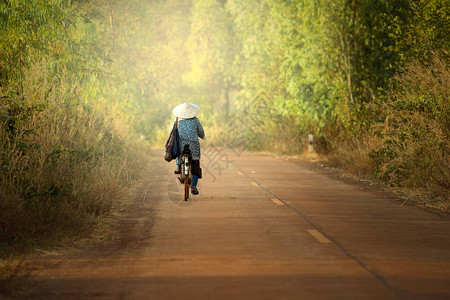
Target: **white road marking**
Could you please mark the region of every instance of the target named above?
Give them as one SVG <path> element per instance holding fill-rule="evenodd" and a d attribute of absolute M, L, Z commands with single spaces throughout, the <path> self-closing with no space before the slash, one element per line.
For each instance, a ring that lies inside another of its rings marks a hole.
<path fill-rule="evenodd" d="M 280 206 L 285 204 L 278 199 L 276 198 L 271 198 L 271 199 L 276 205 L 280 205 Z"/>
<path fill-rule="evenodd" d="M 259 185 L 255 182 L 251 182 L 251 185 L 255 187 L 259 187 Z"/>
<path fill-rule="evenodd" d="M 330 243 L 332 242 L 321 233 L 318 231 L 314 229 L 310 229 L 306 231 L 320 242 L 323 243 Z"/>

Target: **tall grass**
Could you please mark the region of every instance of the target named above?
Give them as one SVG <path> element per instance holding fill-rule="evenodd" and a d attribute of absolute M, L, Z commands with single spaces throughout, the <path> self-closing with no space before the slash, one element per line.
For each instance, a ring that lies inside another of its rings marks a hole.
<path fill-rule="evenodd" d="M 450 82 L 450 56 L 446 51 L 435 53 L 431 63 L 426 65 L 417 61 L 407 64 L 402 73 L 395 77 L 395 87 L 387 99 L 382 104 L 380 110 L 384 122 L 378 124 L 376 128 L 383 139 L 383 145 L 374 151 L 372 155 L 376 163 L 375 175 L 380 179 L 388 182 L 392 185 L 411 188 L 421 194 L 429 196 L 434 204 L 446 209 L 450 208 Z"/>
<path fill-rule="evenodd" d="M 421 204 L 444 210 L 450 209 L 450 75 L 449 67 L 450 58 L 448 52 L 435 53 L 430 63 L 425 64 L 418 61 L 413 61 L 405 65 L 401 72 L 393 78 L 391 88 L 384 96 L 380 96 L 376 104 L 371 105 L 367 115 L 375 116 L 366 118 L 371 123 L 371 127 L 352 136 L 347 129 L 333 124 L 326 126 L 323 130 L 327 143 L 328 152 L 326 158 L 329 164 L 341 168 L 350 173 L 363 177 L 375 179 L 401 189 Z"/>
<path fill-rule="evenodd" d="M 0 256 L 32 246 L 44 245 L 57 241 L 61 238 L 85 232 L 96 219 L 109 213 L 117 202 L 126 195 L 127 189 L 137 177 L 144 156 L 140 155 L 138 146 L 132 143 L 129 138 L 118 135 L 120 119 L 106 116 L 107 109 L 94 101 L 82 101 L 74 90 L 72 85 L 62 79 L 50 88 L 46 80 L 47 76 L 39 63 L 25 71 L 23 85 L 23 94 L 18 97 L 14 97 L 0 89 L 0 200 Z"/>
<path fill-rule="evenodd" d="M 372 172 L 375 167 L 374 160 L 369 156 L 375 149 L 381 145 L 381 137 L 371 135 L 370 132 L 362 131 L 357 135 L 353 135 L 349 134 L 347 129 L 341 127 L 335 124 L 331 125 L 327 124 L 323 129 L 326 143 L 323 159 L 330 165 L 344 170 L 347 172 L 366 179 L 371 178 Z"/>

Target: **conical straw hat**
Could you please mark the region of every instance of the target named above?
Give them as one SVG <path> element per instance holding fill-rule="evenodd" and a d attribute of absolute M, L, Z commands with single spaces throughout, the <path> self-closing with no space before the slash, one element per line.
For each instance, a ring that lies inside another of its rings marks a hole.
<path fill-rule="evenodd" d="M 198 115 L 200 111 L 200 107 L 194 104 L 185 102 L 177 106 L 173 109 L 173 114 L 177 117 L 181 119 L 188 119 L 193 118 Z"/>

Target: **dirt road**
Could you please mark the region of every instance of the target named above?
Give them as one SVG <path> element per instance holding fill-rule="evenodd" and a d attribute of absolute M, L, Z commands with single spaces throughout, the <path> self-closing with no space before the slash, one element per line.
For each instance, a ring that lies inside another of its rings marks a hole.
<path fill-rule="evenodd" d="M 173 174 L 173 165 L 162 160 L 162 154 L 156 151 L 144 183 L 120 217 L 119 239 L 111 245 L 89 249 L 77 254 L 41 258 L 26 262 L 34 267 L 24 295 L 28 299 L 338 299 L 450 299 L 450 217 L 403 205 L 387 194 L 358 184 L 350 184 L 333 178 L 305 163 L 292 162 L 259 154 L 226 152 L 216 149 L 205 149 L 202 161 L 205 174 L 200 186 L 201 194 L 187 203 L 182 200 L 182 192 Z"/>

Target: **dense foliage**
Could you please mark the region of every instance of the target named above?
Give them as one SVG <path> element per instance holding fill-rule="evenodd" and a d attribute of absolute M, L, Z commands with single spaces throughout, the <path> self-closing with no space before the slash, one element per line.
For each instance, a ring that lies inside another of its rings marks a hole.
<path fill-rule="evenodd" d="M 127 187 L 137 175 L 137 148 L 131 144 L 131 136 L 122 134 L 126 124 L 118 112 L 118 105 L 112 106 L 107 99 L 106 84 L 111 81 L 105 73 L 108 56 L 107 49 L 102 43 L 103 38 L 99 35 L 100 21 L 93 19 L 92 11 L 86 11 L 76 4 L 60 0 L 35 0 L 29 1 L 1 1 L 0 6 L 0 245 L 0 257 L 14 250 L 33 245 L 40 245 L 56 241 L 63 237 L 83 232 L 99 217 L 109 213 L 117 200 L 125 195 Z"/>

